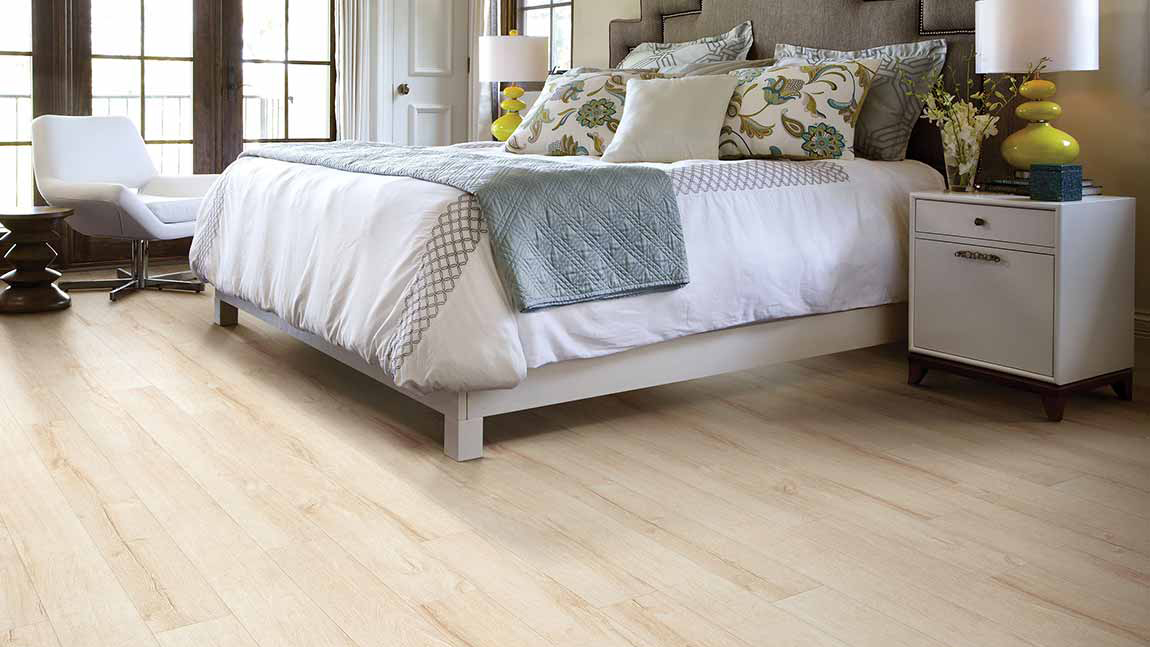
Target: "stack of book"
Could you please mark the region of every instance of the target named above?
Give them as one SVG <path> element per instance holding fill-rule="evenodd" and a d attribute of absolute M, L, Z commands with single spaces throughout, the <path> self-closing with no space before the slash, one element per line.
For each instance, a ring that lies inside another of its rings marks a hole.
<path fill-rule="evenodd" d="M 1030 171 L 1016 171 L 1013 178 L 1000 178 L 992 179 L 980 186 L 980 191 L 991 193 L 1030 196 Z M 1102 195 L 1102 186 L 1090 179 L 1083 179 L 1082 184 L 1082 193 L 1083 197 Z"/>

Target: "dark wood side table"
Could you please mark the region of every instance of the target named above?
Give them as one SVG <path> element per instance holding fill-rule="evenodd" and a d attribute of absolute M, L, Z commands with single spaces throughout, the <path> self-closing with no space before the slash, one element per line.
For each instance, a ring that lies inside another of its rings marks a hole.
<path fill-rule="evenodd" d="M 15 269 L 0 277 L 9 286 L 0 291 L 0 314 L 41 312 L 65 309 L 71 305 L 71 298 L 54 283 L 62 275 L 48 266 L 58 255 L 50 244 L 54 236 L 55 225 L 61 220 L 74 214 L 72 209 L 48 207 L 31 207 L 23 209 L 0 209 L 0 223 L 10 231 L 0 239 L 0 243 L 12 243 L 12 248 L 3 256 Z"/>

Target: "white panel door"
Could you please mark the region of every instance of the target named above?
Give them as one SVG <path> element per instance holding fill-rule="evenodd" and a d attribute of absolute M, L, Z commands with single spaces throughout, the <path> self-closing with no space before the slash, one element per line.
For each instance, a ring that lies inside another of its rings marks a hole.
<path fill-rule="evenodd" d="M 393 141 L 407 145 L 444 145 L 465 141 L 467 136 L 469 0 L 393 0 L 393 53 L 395 64 L 393 70 Z"/>

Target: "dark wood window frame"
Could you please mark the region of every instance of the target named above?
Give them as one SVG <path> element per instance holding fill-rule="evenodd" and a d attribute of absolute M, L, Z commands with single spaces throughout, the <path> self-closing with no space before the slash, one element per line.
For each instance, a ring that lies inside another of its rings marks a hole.
<path fill-rule="evenodd" d="M 561 8 L 570 8 L 571 18 L 571 36 L 573 41 L 574 31 L 574 0 L 550 0 L 544 3 L 528 7 L 523 0 L 511 0 L 514 4 L 515 28 L 522 32 L 526 23 L 525 19 L 528 12 L 541 12 L 546 11 L 549 15 L 549 33 L 553 33 L 554 27 L 554 10 Z M 556 65 L 555 61 L 550 61 L 550 68 L 555 69 L 568 67 L 565 65 Z M 572 59 L 574 56 L 573 42 L 571 42 Z"/>
<path fill-rule="evenodd" d="M 32 35 L 33 115 L 86 115 L 91 113 L 90 18 L 90 0 L 35 0 L 32 4 Z M 62 267 L 77 265 L 75 258 L 82 255 L 83 238 L 61 223 L 58 230 L 59 241 L 56 247 L 60 256 L 56 264 Z M 37 204 L 45 204 L 38 194 L 34 197 Z"/>
<path fill-rule="evenodd" d="M 240 64 L 281 64 L 284 69 L 284 104 L 283 125 L 284 138 L 243 138 L 243 143 L 300 143 L 334 141 L 337 133 L 336 114 L 336 27 L 335 0 L 329 0 L 329 59 L 325 61 L 302 59 L 291 59 L 290 54 L 290 10 L 291 0 L 283 0 L 284 8 L 284 59 L 253 59 L 243 58 Z M 291 91 L 289 72 L 291 65 L 326 66 L 329 70 L 329 136 L 325 138 L 292 138 L 290 129 Z"/>
<path fill-rule="evenodd" d="M 0 56 L 7 57 L 23 57 L 28 59 L 30 65 L 34 62 L 33 51 L 5 50 L 0 50 Z M 16 140 L 0 141 L 0 149 L 27 147 L 30 148 L 31 140 Z M 18 101 L 22 98 L 26 98 L 22 95 L 17 96 L 2 96 L 0 99 L 15 99 Z M 29 110 L 32 111 L 31 100 L 31 96 L 29 96 Z M 17 103 L 17 111 L 19 115 L 19 103 Z M 30 184 L 32 180 L 30 176 L 27 180 Z M 24 185 L 25 190 L 30 187 Z"/>
<path fill-rule="evenodd" d="M 193 170 L 197 173 L 218 173 L 243 151 L 243 105 L 242 2 L 238 0 L 193 0 L 193 58 L 143 56 L 124 56 L 102 55 L 96 59 L 114 58 L 193 61 Z M 32 5 L 32 35 L 33 115 L 92 115 L 91 0 L 33 0 Z M 61 267 L 93 267 L 117 264 L 127 257 L 128 243 L 112 239 L 98 239 L 82 236 L 61 225 L 57 265 Z M 331 2 L 330 61 L 318 64 L 330 65 L 330 137 L 321 141 L 333 140 L 336 134 L 335 89 L 336 78 L 334 2 Z M 188 240 L 157 243 L 152 248 L 153 259 L 186 257 Z M 147 140 L 153 144 L 190 143 L 182 140 Z M 291 64 L 297 61 L 275 61 Z"/>
<path fill-rule="evenodd" d="M 90 56 L 93 61 L 104 60 L 139 61 L 140 71 L 139 95 L 140 99 L 140 132 L 146 144 L 161 145 L 172 144 L 195 145 L 194 125 L 192 139 L 148 139 L 147 134 L 147 63 L 156 61 L 185 62 L 193 65 L 193 88 L 192 92 L 193 120 L 194 124 L 195 102 L 195 95 L 194 62 L 195 46 L 193 38 L 193 56 L 184 57 L 174 56 L 155 56 L 146 54 L 146 19 L 147 5 L 146 0 L 139 0 L 140 12 L 140 55 L 121 55 L 99 54 L 94 53 Z M 97 97 L 91 97 L 92 101 Z"/>

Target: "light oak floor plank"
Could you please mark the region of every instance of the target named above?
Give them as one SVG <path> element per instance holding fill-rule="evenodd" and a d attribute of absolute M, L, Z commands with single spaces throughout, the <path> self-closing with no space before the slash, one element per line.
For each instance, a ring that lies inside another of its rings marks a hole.
<path fill-rule="evenodd" d="M 857 647 L 940 647 L 940 643 L 868 607 L 829 587 L 821 587 L 779 602 L 778 606 L 848 643 Z"/>
<path fill-rule="evenodd" d="M 1116 631 L 1113 618 L 1091 617 L 1075 609 L 1055 604 L 1035 604 L 1034 596 L 1019 595 L 1018 588 L 1026 585 L 1039 586 L 1030 582 L 1013 587 L 1005 585 L 998 577 L 991 577 L 957 568 L 918 551 L 905 549 L 878 533 L 870 532 L 850 523 L 828 520 L 804 528 L 798 535 L 837 552 L 852 560 L 857 566 L 873 573 L 882 573 L 893 582 L 928 591 L 947 601 L 1009 629 L 1014 634 L 1037 645 L 1072 638 L 1079 644 L 1107 645 L 1131 647 L 1139 643 L 1140 638 L 1128 631 Z M 1124 624 L 1139 627 L 1139 610 L 1124 618 Z"/>
<path fill-rule="evenodd" d="M 60 644 L 49 621 L 43 621 L 32 625 L 28 625 L 7 630 L 0 630 L 0 647 L 59 647 Z"/>
<path fill-rule="evenodd" d="M 705 618 L 658 593 L 643 596 L 613 605 L 603 610 L 615 631 L 624 636 L 629 644 L 639 647 L 743 647 L 749 644 Z"/>
<path fill-rule="evenodd" d="M 229 615 L 220 618 L 159 633 L 157 637 L 162 647 L 257 647 L 255 642 L 244 628 L 234 616 Z"/>
<path fill-rule="evenodd" d="M 1131 647 L 1150 643 L 1150 393 L 1140 372 L 1133 404 L 1101 391 L 1072 399 L 1063 425 L 1047 424 L 1033 395 L 934 373 L 920 389 L 906 386 L 904 351 L 894 345 L 489 418 L 487 459 L 460 465 L 441 455 L 441 417 L 249 317 L 232 330 L 212 326 L 207 296 L 141 292 L 113 305 L 99 293 L 79 293 L 71 311 L 0 320 L 0 647 L 373 647 L 377 645 L 605 647 L 746 647 L 761 645 L 851 647 Z"/>
<path fill-rule="evenodd" d="M 462 644 L 451 635 L 435 628 L 413 601 L 405 600 L 329 538 L 276 549 L 270 553 L 282 570 L 324 610 L 345 633 L 360 645 L 382 644 L 398 647 L 457 647 Z"/>
<path fill-rule="evenodd" d="M 29 428 L 41 460 L 47 465 L 57 485 L 149 627 L 158 632 L 227 615 L 226 608 L 200 574 L 114 468 L 103 456 L 78 423 L 72 421 L 47 425 L 36 425 Z"/>
<path fill-rule="evenodd" d="M 279 567 L 256 541 L 191 477 L 169 456 L 161 451 L 112 453 L 106 448 L 109 458 L 170 535 L 260 647 L 347 647 L 354 644 Z"/>
<path fill-rule="evenodd" d="M 0 459 L 0 517 L 8 528 L 15 547 L 27 569 L 31 581 L 63 647 L 154 647 L 156 643 L 150 630 L 53 481 L 47 469 L 36 455 L 29 453 L 22 453 Z"/>
<path fill-rule="evenodd" d="M 0 521 L 0 632 L 19 627 L 34 625 L 46 620 L 43 608 L 38 596 L 30 580 L 26 569 L 9 535 L 6 527 Z"/>

